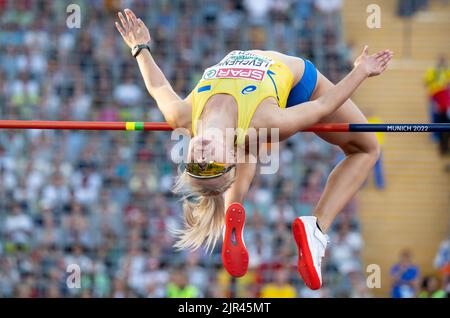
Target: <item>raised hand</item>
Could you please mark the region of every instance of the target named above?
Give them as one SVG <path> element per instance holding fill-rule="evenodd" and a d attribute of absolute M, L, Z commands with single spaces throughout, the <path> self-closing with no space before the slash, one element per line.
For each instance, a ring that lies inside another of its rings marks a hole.
<path fill-rule="evenodd" d="M 358 67 L 363 69 L 366 73 L 368 77 L 375 76 L 379 75 L 385 71 L 393 55 L 393 52 L 389 50 L 384 50 L 379 52 L 372 55 L 368 55 L 368 46 L 366 45 L 363 50 L 362 54 L 355 60 L 354 64 L 355 68 Z"/>
<path fill-rule="evenodd" d="M 116 27 L 120 33 L 123 38 L 125 42 L 130 48 L 134 48 L 136 45 L 149 43 L 151 39 L 150 34 L 148 29 L 142 21 L 142 20 L 137 18 L 135 14 L 129 9 L 125 9 L 124 11 L 126 18 L 126 20 L 122 12 L 118 12 L 118 16 L 121 23 L 115 22 Z"/>

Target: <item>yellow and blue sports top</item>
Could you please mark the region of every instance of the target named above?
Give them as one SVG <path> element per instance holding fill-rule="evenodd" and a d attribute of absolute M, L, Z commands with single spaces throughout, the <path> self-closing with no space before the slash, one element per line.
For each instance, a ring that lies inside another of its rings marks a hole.
<path fill-rule="evenodd" d="M 273 97 L 277 100 L 279 107 L 284 108 L 308 101 L 314 89 L 317 78 L 317 71 L 312 63 L 305 60 L 305 72 L 298 84 L 293 87 L 294 77 L 287 65 L 277 60 L 249 51 L 232 51 L 217 64 L 205 70 L 201 79 L 192 92 L 192 131 L 195 136 L 197 129 L 197 124 L 206 103 L 211 96 L 218 94 L 228 94 L 234 97 L 237 103 L 238 109 L 237 137 L 236 144 L 240 145 L 244 144 L 246 135 L 253 116 L 259 104 L 268 97 Z"/>

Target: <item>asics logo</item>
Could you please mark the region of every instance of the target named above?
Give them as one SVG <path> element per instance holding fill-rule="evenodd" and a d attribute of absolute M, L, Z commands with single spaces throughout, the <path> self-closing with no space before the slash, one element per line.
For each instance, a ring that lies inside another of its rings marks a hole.
<path fill-rule="evenodd" d="M 248 94 L 256 90 L 257 87 L 254 85 L 249 85 L 242 89 L 241 93 L 244 95 Z"/>

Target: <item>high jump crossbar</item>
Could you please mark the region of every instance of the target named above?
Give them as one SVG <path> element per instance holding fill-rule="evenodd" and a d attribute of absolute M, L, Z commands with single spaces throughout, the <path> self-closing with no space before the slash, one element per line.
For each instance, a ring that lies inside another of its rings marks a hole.
<path fill-rule="evenodd" d="M 99 130 L 136 131 L 169 131 L 173 130 L 167 123 L 163 122 L 109 122 L 87 121 L 44 121 L 22 120 L 0 120 L 0 129 L 34 129 L 57 130 Z M 303 130 L 306 132 L 409 132 L 413 133 L 424 132 L 450 132 L 450 123 L 430 123 L 414 124 L 410 123 L 384 124 L 360 124 L 338 123 L 327 123 L 325 124 L 317 124 Z"/>

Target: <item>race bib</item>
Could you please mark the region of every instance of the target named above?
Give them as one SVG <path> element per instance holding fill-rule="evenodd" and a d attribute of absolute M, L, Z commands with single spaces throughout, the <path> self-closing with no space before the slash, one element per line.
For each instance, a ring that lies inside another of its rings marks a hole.
<path fill-rule="evenodd" d="M 202 79 L 205 80 L 225 78 L 248 79 L 258 81 L 263 81 L 269 68 L 274 62 L 273 60 L 267 57 L 257 55 L 254 53 L 247 51 L 233 51 L 217 64 L 205 70 Z"/>

